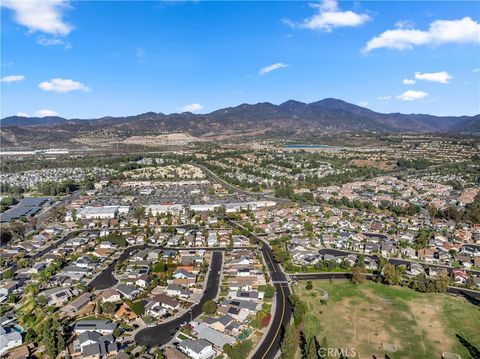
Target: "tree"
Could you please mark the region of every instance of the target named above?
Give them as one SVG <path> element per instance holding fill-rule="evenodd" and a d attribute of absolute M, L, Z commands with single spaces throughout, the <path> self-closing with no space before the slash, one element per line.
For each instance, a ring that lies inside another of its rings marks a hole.
<path fill-rule="evenodd" d="M 307 359 L 317 359 L 318 357 L 318 349 L 316 341 L 314 336 L 311 336 L 306 338 L 306 346 L 305 355 Z"/>
<path fill-rule="evenodd" d="M 313 225 L 312 223 L 307 221 L 307 222 L 304 223 L 304 226 L 306 230 L 310 232 L 313 231 Z"/>
<path fill-rule="evenodd" d="M 253 344 L 251 340 L 243 340 L 245 341 L 241 341 L 237 342 L 234 346 L 228 344 L 224 345 L 223 349 L 230 359 L 243 359 L 247 357 L 250 352 L 252 348 Z"/>
<path fill-rule="evenodd" d="M 45 352 L 50 359 L 54 359 L 60 351 L 61 352 L 65 347 L 65 342 L 63 336 L 63 329 L 59 323 L 56 318 L 48 317 L 45 322 L 43 328 L 43 344 L 45 348 Z"/>
<path fill-rule="evenodd" d="M 25 336 L 25 342 L 33 342 L 33 343 L 37 342 L 38 338 L 36 331 L 32 328 L 31 327 L 27 329 Z"/>
<path fill-rule="evenodd" d="M 45 348 L 45 351 L 48 357 L 52 359 L 55 358 L 56 354 L 56 345 L 55 341 L 56 339 L 55 334 L 52 329 L 52 318 L 48 318 L 44 324 L 43 333 L 43 344 Z"/>
<path fill-rule="evenodd" d="M 271 286 L 272 285 L 268 285 L 265 287 L 264 294 L 264 298 L 268 299 L 271 298 L 275 295 L 275 287 Z"/>
<path fill-rule="evenodd" d="M 134 213 L 134 217 L 138 219 L 140 219 L 144 217 L 145 213 L 145 207 L 141 206 L 136 208 L 135 207 Z"/>
<path fill-rule="evenodd" d="M 71 212 L 72 218 L 75 223 L 77 220 L 77 209 L 75 208 L 73 208 Z"/>
<path fill-rule="evenodd" d="M 363 255 L 359 255 L 359 257 L 358 257 L 356 265 L 361 268 L 365 268 L 365 256 Z"/>
<path fill-rule="evenodd" d="M 25 287 L 25 291 L 28 293 L 32 294 L 32 296 L 36 296 L 37 293 L 38 295 L 39 289 L 38 284 L 32 283 Z"/>
<path fill-rule="evenodd" d="M 291 295 L 290 295 L 289 299 L 292 305 L 294 320 L 295 325 L 297 325 L 297 326 L 303 321 L 303 317 L 305 313 L 306 309 L 304 304 L 300 299 L 299 297 L 293 294 Z"/>
<path fill-rule="evenodd" d="M 290 322 L 286 327 L 286 329 L 284 337 L 281 344 L 281 348 L 282 358 L 287 359 L 292 359 L 294 358 L 297 347 L 297 339 L 295 331 L 295 327 Z"/>
<path fill-rule="evenodd" d="M 385 283 L 391 285 L 397 285 L 401 283 L 402 279 L 402 275 L 400 271 L 393 265 L 389 263 L 387 264 L 386 264 L 383 270 L 383 275 Z"/>
<path fill-rule="evenodd" d="M 53 219 L 56 221 L 60 221 L 64 219 L 66 213 L 66 209 L 65 206 L 54 206 L 50 211 L 51 214 Z M 72 210 L 72 214 L 73 216 L 73 212 Z M 75 212 L 76 214 L 76 209 Z"/>
<path fill-rule="evenodd" d="M 217 310 L 217 304 L 212 300 L 208 300 L 203 304 L 202 308 L 203 312 L 210 315 L 214 314 Z"/>
<path fill-rule="evenodd" d="M 326 337 L 324 336 L 320 345 L 318 351 L 320 358 L 327 358 L 328 356 L 328 351 L 329 345 Z"/>
<path fill-rule="evenodd" d="M 2 279 L 9 279 L 13 277 L 14 271 L 10 269 L 8 269 L 3 272 Z"/>
<path fill-rule="evenodd" d="M 466 280 L 466 284 L 465 285 L 469 288 L 473 288 L 475 286 L 475 282 L 472 276 L 471 276 Z"/>
<path fill-rule="evenodd" d="M 115 304 L 111 302 L 106 302 L 101 305 L 101 312 L 107 314 L 111 315 L 115 313 L 116 311 L 116 304 Z"/>
<path fill-rule="evenodd" d="M 429 278 L 424 274 L 426 273 L 422 273 L 413 278 L 409 285 L 410 287 L 418 291 L 423 292 L 434 292 L 443 293 L 447 290 L 449 283 L 449 278 L 447 274 L 443 273 L 439 274 L 436 278 Z"/>
<path fill-rule="evenodd" d="M 450 283 L 450 280 L 448 274 L 445 272 L 441 273 L 440 273 L 435 280 L 435 285 L 434 283 L 435 289 L 435 291 L 439 293 L 445 293 L 447 290 Z"/>
<path fill-rule="evenodd" d="M 363 270 L 359 265 L 358 267 L 357 265 L 352 268 L 352 282 L 355 284 L 360 284 L 365 282 L 365 275 Z"/>
<path fill-rule="evenodd" d="M 37 296 L 36 295 L 35 300 L 36 304 L 40 307 L 45 307 L 47 304 L 47 299 L 45 295 L 42 294 Z"/>
<path fill-rule="evenodd" d="M 419 249 L 427 247 L 429 239 L 433 236 L 433 233 L 427 229 L 423 228 L 420 228 L 418 232 L 415 241 L 415 247 Z"/>
<path fill-rule="evenodd" d="M 25 224 L 21 222 L 17 221 L 13 221 L 15 222 L 10 223 L 9 228 L 12 233 L 14 236 L 15 237 L 23 237 L 25 233 Z"/>
<path fill-rule="evenodd" d="M 145 324 L 150 325 L 154 324 L 156 321 L 156 320 L 153 316 L 147 315 L 143 317 L 143 319 L 145 323 Z"/>
<path fill-rule="evenodd" d="M 155 263 L 152 267 L 152 272 L 158 273 L 163 272 L 164 272 L 167 270 L 167 266 L 165 261 L 163 259 Z"/>

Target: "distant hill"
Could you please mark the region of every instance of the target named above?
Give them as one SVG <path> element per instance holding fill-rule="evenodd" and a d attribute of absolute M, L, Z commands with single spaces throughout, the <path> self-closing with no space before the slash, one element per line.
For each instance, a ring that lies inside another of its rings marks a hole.
<path fill-rule="evenodd" d="M 317 102 L 307 103 L 291 100 L 278 105 L 268 103 L 246 104 L 220 109 L 207 114 L 179 113 L 167 114 L 151 112 L 125 117 L 107 117 L 86 120 L 72 119 L 68 120 L 60 117 L 33 118 L 13 116 L 0 120 L 2 140 L 9 144 L 39 140 L 48 141 L 67 141 L 78 136 L 105 129 L 129 134 L 148 133 L 166 131 L 184 131 L 196 136 L 207 137 L 229 134 L 227 136 L 256 136 L 261 135 L 273 137 L 318 133 L 359 132 L 404 133 L 457 133 L 480 134 L 480 116 L 447 116 L 443 117 L 424 114 L 378 113 L 369 109 L 332 98 L 328 98 Z M 31 126 L 35 126 L 35 131 L 30 130 Z"/>
<path fill-rule="evenodd" d="M 466 117 L 465 120 L 458 123 L 449 128 L 449 131 L 453 133 L 459 132 L 476 134 L 480 134 L 480 115 L 475 115 L 477 116 L 470 117 Z"/>
<path fill-rule="evenodd" d="M 63 123 L 67 121 L 67 120 L 61 117 L 54 116 L 40 117 L 33 117 L 13 116 L 9 116 L 11 117 L 6 117 L 0 120 L 0 127 L 23 126 L 46 125 Z"/>

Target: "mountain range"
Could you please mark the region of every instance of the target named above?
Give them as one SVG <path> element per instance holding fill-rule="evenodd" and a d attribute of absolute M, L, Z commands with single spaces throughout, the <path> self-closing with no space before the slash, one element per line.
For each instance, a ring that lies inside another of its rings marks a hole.
<path fill-rule="evenodd" d="M 317 102 L 307 103 L 291 100 L 278 105 L 268 103 L 246 104 L 220 109 L 207 114 L 194 114 L 189 112 L 168 114 L 149 112 L 133 116 L 121 117 L 104 117 L 96 119 L 66 119 L 59 117 L 27 117 L 11 116 L 0 120 L 2 140 L 10 144 L 12 139 L 41 139 L 47 136 L 66 140 L 89 132 L 103 130 L 119 131 L 133 135 L 166 131 L 178 131 L 187 132 L 195 136 L 206 137 L 226 134 L 244 136 L 254 136 L 260 134 L 271 137 L 308 133 L 362 132 L 405 133 L 443 133 L 454 134 L 461 133 L 480 134 L 480 115 L 472 116 L 436 116 L 425 114 L 378 113 L 366 108 L 348 103 L 339 99 L 328 98 Z"/>

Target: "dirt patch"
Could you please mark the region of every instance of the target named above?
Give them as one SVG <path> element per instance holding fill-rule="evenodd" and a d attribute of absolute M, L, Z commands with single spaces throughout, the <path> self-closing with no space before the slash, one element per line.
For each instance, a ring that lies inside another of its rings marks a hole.
<path fill-rule="evenodd" d="M 358 302 L 357 311 L 356 342 L 365 346 L 371 349 L 374 348 L 378 349 L 381 348 L 383 343 L 395 344 L 398 348 L 404 346 L 399 337 L 395 335 L 390 325 L 390 312 L 389 303 L 384 301 L 377 301 L 375 304 L 371 304 L 363 302 Z"/>
<path fill-rule="evenodd" d="M 409 303 L 411 310 L 414 315 L 419 326 L 422 330 L 424 337 L 429 341 L 434 344 L 436 349 L 440 352 L 444 351 L 449 352 L 452 347 L 452 340 L 445 330 L 441 320 L 442 312 L 442 302 L 437 299 L 429 299 L 427 300 L 423 299 L 421 300 L 414 300 Z"/>
<path fill-rule="evenodd" d="M 373 354 L 382 358 L 385 353 L 390 353 L 384 346 L 397 347 L 399 358 L 407 358 L 420 348 L 423 354 L 422 333 L 422 328 L 415 322 L 413 312 L 402 301 L 395 298 L 389 299 L 380 297 L 371 291 L 365 288 L 360 296 L 356 298 L 347 298 L 326 307 L 318 308 L 320 319 L 328 333 L 328 338 L 339 338 L 331 341 L 333 346 L 344 348 L 355 348 L 359 358 L 371 359 Z M 309 298 L 309 309 L 317 313 Z"/>

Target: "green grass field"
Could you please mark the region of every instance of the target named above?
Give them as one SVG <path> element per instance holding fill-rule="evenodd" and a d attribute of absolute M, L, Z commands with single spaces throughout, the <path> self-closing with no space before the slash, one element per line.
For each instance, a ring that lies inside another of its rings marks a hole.
<path fill-rule="evenodd" d="M 371 282 L 357 286 L 347 281 L 339 281 L 331 283 L 324 281 L 313 281 L 313 289 L 307 290 L 304 281 L 294 286 L 294 292 L 301 297 L 307 306 L 303 330 L 307 334 L 315 335 L 320 342 L 325 335 L 331 348 L 355 348 L 359 358 L 383 357 L 386 353 L 392 358 L 424 359 L 440 358 L 443 351 L 458 354 L 463 358 L 476 358 L 472 354 L 475 349 L 480 350 L 480 307 L 474 305 L 462 298 L 457 298 L 446 294 L 420 293 L 404 287 L 391 287 Z M 327 292 L 329 296 L 326 306 L 320 303 L 322 290 Z"/>

